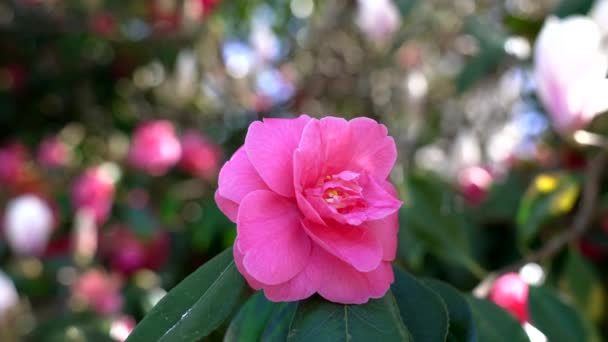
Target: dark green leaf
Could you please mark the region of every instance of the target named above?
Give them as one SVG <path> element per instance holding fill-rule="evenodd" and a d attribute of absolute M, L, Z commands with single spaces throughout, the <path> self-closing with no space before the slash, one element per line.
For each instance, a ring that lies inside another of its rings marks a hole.
<path fill-rule="evenodd" d="M 562 300 L 557 292 L 547 287 L 530 287 L 529 302 L 530 318 L 533 325 L 547 336 L 548 340 L 552 342 L 583 341 L 589 341 L 591 334 L 586 327 L 582 317 L 569 305 Z"/>
<path fill-rule="evenodd" d="M 518 238 L 518 242 L 521 247 L 526 246 L 536 235 L 539 231 L 542 225 L 550 219 L 568 212 L 574 207 L 580 189 L 580 185 L 575 178 L 567 174 L 544 174 L 538 176 L 533 180 L 521 202 L 517 215 Z"/>
<path fill-rule="evenodd" d="M 266 341 L 273 340 L 277 341 L 286 339 L 287 333 L 287 328 L 295 312 L 296 303 L 275 303 L 267 300 L 262 291 L 259 291 L 242 307 L 237 315 L 230 324 L 225 334 L 224 341 L 236 341 L 241 342 L 265 340 Z M 291 307 L 291 316 L 289 313 Z"/>
<path fill-rule="evenodd" d="M 462 211 L 456 207 L 455 194 L 449 191 L 450 187 L 433 175 L 422 173 L 410 174 L 407 180 L 404 204 L 400 213 L 401 230 L 405 230 L 423 244 L 424 248 L 435 255 L 449 261 L 456 261 L 473 271 L 479 273 L 479 266 L 473 261 L 467 230 L 467 224 Z M 407 236 L 402 231 L 399 237 Z"/>
<path fill-rule="evenodd" d="M 569 252 L 563 272 L 559 283 L 561 288 L 573 298 L 580 310 L 585 314 L 587 318 L 593 321 L 597 321 L 600 317 L 604 309 L 604 301 L 605 293 L 601 282 L 592 265 L 580 255 L 578 251 L 572 248 Z"/>
<path fill-rule="evenodd" d="M 290 328 L 287 341 L 313 341 L 317 342 L 354 341 L 380 341 L 384 342 L 395 341 L 411 341 L 410 336 L 401 319 L 398 308 L 392 293 L 388 292 L 384 298 L 369 301 L 362 305 L 345 305 L 328 302 L 317 296 L 310 299 L 300 304 Z"/>
<path fill-rule="evenodd" d="M 447 308 L 449 317 L 449 328 L 447 341 L 452 342 L 476 342 L 477 338 L 473 319 L 471 311 L 464 297 L 455 289 L 451 286 L 438 280 L 430 279 L 425 279 L 424 284 L 440 295 Z"/>
<path fill-rule="evenodd" d="M 395 275 L 395 281 L 391 288 L 403 320 L 414 341 L 421 342 L 445 341 L 448 333 L 449 320 L 446 306 L 440 296 L 417 280 L 406 272 L 394 267 Z"/>
<path fill-rule="evenodd" d="M 235 267 L 231 248 L 226 250 L 202 266 L 174 288 L 147 314 L 128 338 L 128 342 L 147 341 L 194 341 L 206 336 L 219 326 L 232 312 L 247 294 L 246 283 Z"/>
<path fill-rule="evenodd" d="M 395 0 L 395 4 L 399 10 L 400 13 L 402 17 L 408 16 L 417 4 L 418 4 L 419 0 Z"/>
<path fill-rule="evenodd" d="M 490 302 L 490 301 L 469 296 L 467 300 L 471 309 L 477 333 L 478 340 L 483 342 L 487 341 L 498 342 L 528 342 L 529 340 L 519 322 L 512 316 L 501 308 Z"/>
<path fill-rule="evenodd" d="M 590 10 L 595 0 L 561 0 L 557 6 L 554 10 L 553 13 L 559 17 L 563 18 L 571 15 L 580 14 L 584 15 Z"/>

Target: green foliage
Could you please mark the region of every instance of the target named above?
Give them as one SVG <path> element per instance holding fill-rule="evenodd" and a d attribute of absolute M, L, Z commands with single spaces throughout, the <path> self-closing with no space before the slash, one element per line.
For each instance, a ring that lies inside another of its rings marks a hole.
<path fill-rule="evenodd" d="M 448 284 L 432 279 L 424 279 L 424 284 L 437 293 L 442 299 L 448 311 L 449 317 L 449 329 L 446 341 L 451 342 L 473 342 L 477 341 L 476 331 L 471 311 L 465 297 Z"/>
<path fill-rule="evenodd" d="M 478 341 L 515 342 L 527 342 L 528 339 L 521 326 L 515 318 L 491 302 L 490 301 L 469 296 L 467 299 L 471 309 L 477 332 Z"/>
<path fill-rule="evenodd" d="M 189 276 L 166 295 L 152 310 L 133 332 L 129 337 L 128 342 L 147 341 L 171 341 L 180 340 L 191 341 L 199 339 L 208 335 L 218 327 L 225 319 L 229 317 L 247 294 L 245 281 L 236 269 L 231 248 L 221 253 Z"/>
<path fill-rule="evenodd" d="M 306 341 L 377 341 L 412 341 L 407 329 L 401 321 L 398 307 L 392 294 L 389 292 L 386 296 L 380 299 L 371 300 L 367 303 L 362 305 L 343 305 L 331 303 L 315 297 L 306 301 L 300 305 L 291 325 L 287 341 L 291 342 Z"/>
<path fill-rule="evenodd" d="M 577 313 L 575 309 L 566 303 L 555 290 L 547 287 L 530 287 L 529 302 L 530 317 L 532 324 L 544 333 L 547 337 L 549 341 L 555 342 L 578 341 L 590 341 L 592 334 L 587 328 L 581 316 Z"/>

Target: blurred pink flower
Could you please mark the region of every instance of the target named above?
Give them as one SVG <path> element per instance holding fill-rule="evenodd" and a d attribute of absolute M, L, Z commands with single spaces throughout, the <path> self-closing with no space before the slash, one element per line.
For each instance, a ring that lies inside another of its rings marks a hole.
<path fill-rule="evenodd" d="M 461 170 L 458 175 L 458 184 L 460 192 L 469 203 L 475 205 L 480 204 L 485 199 L 494 179 L 493 175 L 486 169 L 478 166 L 474 166 L 470 167 L 467 167 Z"/>
<path fill-rule="evenodd" d="M 492 286 L 489 295 L 490 300 L 510 313 L 523 323 L 528 321 L 528 299 L 529 285 L 516 273 L 508 273 L 499 277 Z"/>
<path fill-rule="evenodd" d="M 101 252 L 103 256 L 109 260 L 112 269 L 116 270 L 123 274 L 129 275 L 141 269 L 145 269 L 157 270 L 164 265 L 168 258 L 169 254 L 170 243 L 168 234 L 164 231 L 157 231 L 148 239 L 141 238 L 135 235 L 128 227 L 120 225 L 115 225 L 101 238 Z"/>
<path fill-rule="evenodd" d="M 38 160 L 41 165 L 51 168 L 60 167 L 66 165 L 70 158 L 70 151 L 67 145 L 62 142 L 56 137 L 48 137 L 41 142 L 38 149 Z"/>
<path fill-rule="evenodd" d="M 121 285 L 120 279 L 97 269 L 92 269 L 82 274 L 72 286 L 72 291 L 74 296 L 88 305 L 96 312 L 100 314 L 109 314 L 114 313 L 120 310 L 123 303 L 123 299 L 120 291 Z"/>
<path fill-rule="evenodd" d="M 367 36 L 370 40 L 381 41 L 388 39 L 400 28 L 401 20 L 399 10 L 391 0 L 358 0 L 357 23 L 359 27 Z"/>
<path fill-rule="evenodd" d="M 396 147 L 393 139 L 387 135 L 387 128 L 368 118 L 358 118 L 348 121 L 333 116 L 319 120 L 303 115 L 296 119 L 267 119 L 250 124 L 244 144 L 223 167 L 219 176 L 219 187 L 215 195 L 217 204 L 228 217 L 237 224 L 237 237 L 233 250 L 237 266 L 252 288 L 264 290 L 266 297 L 273 301 L 292 301 L 307 298 L 316 292 L 332 302 L 356 304 L 384 296 L 394 279 L 390 262 L 395 259 L 398 225 L 398 210 L 401 204 L 388 177 L 396 159 Z"/>
<path fill-rule="evenodd" d="M 179 141 L 175 134 L 174 126 L 168 121 L 162 120 L 151 121 L 141 124 L 135 131 L 130 149 L 128 158 L 131 165 L 136 168 L 144 171 L 153 176 L 159 176 L 163 175 L 173 166 L 179 161 L 181 154 L 181 146 Z"/>
<path fill-rule="evenodd" d="M 75 182 L 72 187 L 71 198 L 73 207 L 77 210 L 87 210 L 93 215 L 98 225 L 104 223 L 107 219 L 111 210 L 114 192 L 114 185 L 112 179 L 99 168 L 92 168 L 85 171 Z"/>
<path fill-rule="evenodd" d="M 7 145 L 0 147 L 0 182 L 9 185 L 15 185 L 22 176 L 23 176 L 27 159 L 27 149 L 22 145 L 18 143 L 12 143 Z"/>
<path fill-rule="evenodd" d="M 539 97 L 548 112 L 557 131 L 563 134 L 567 134 L 584 127 L 598 114 L 608 110 L 608 80 L 606 76 L 608 69 L 608 57 L 601 49 L 602 36 L 599 26 L 592 20 L 586 17 L 575 16 L 564 19 L 552 18 L 547 19 L 536 42 L 534 59 L 535 75 Z"/>
<path fill-rule="evenodd" d="M 209 179 L 216 177 L 218 171 L 221 163 L 222 153 L 220 146 L 216 145 L 204 136 L 194 131 L 188 131 L 181 137 L 182 151 L 182 156 L 180 162 L 180 167 L 186 171 L 200 178 Z"/>
<path fill-rule="evenodd" d="M 113 320 L 111 324 L 109 333 L 111 338 L 117 341 L 121 342 L 125 341 L 130 334 L 134 329 L 137 323 L 131 316 L 126 315 L 122 315 L 117 318 Z"/>
<path fill-rule="evenodd" d="M 4 217 L 4 234 L 11 249 L 18 255 L 31 256 L 39 256 L 45 251 L 55 224 L 52 210 L 46 202 L 38 196 L 31 194 L 26 194 L 13 199 L 8 203 Z"/>
<path fill-rule="evenodd" d="M 2 320 L 7 313 L 19 303 L 19 297 L 17 291 L 14 285 L 12 280 L 4 273 L 0 270 L 0 320 Z"/>

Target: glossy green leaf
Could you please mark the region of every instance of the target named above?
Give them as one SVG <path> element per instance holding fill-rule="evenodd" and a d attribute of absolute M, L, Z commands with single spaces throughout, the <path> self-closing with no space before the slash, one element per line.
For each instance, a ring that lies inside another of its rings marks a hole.
<path fill-rule="evenodd" d="M 501 308 L 489 301 L 470 296 L 466 298 L 474 318 L 478 341 L 507 342 L 528 342 L 529 340 L 519 322 L 512 316 Z"/>
<path fill-rule="evenodd" d="M 408 176 L 406 186 L 404 204 L 400 213 L 401 230 L 408 230 L 414 238 L 418 240 L 424 247 L 429 252 L 448 261 L 455 261 L 467 267 L 474 272 L 480 273 L 478 265 L 473 261 L 467 229 L 468 224 L 465 220 L 462 210 L 457 207 L 455 194 L 449 191 L 449 186 L 434 176 L 426 173 L 415 173 Z M 406 236 L 401 232 L 400 237 Z"/>
<path fill-rule="evenodd" d="M 412 340 L 407 329 L 401 320 L 398 308 L 392 293 L 388 292 L 383 298 L 369 301 L 368 303 L 360 305 L 346 305 L 331 303 L 316 296 L 300 304 L 292 322 L 287 340 L 293 342 L 299 341 L 304 342 L 313 341 L 317 342 L 354 341 L 380 341 L 384 342 L 399 341 L 408 341 Z"/>
<path fill-rule="evenodd" d="M 580 255 L 578 251 L 572 248 L 569 252 L 560 280 L 560 288 L 571 296 L 580 310 L 584 313 L 587 318 L 593 321 L 599 320 L 604 309 L 604 303 L 605 293 L 601 281 L 592 265 Z"/>
<path fill-rule="evenodd" d="M 449 329 L 447 339 L 448 342 L 477 342 L 476 330 L 471 311 L 467 302 L 460 292 L 449 285 L 443 282 L 433 279 L 424 279 L 424 284 L 437 293 L 443 300 L 447 308 L 449 319 Z"/>
<path fill-rule="evenodd" d="M 529 304 L 530 318 L 533 325 L 547 336 L 548 340 L 552 342 L 583 341 L 589 341 L 592 334 L 587 328 L 581 316 L 575 310 L 563 300 L 557 292 L 547 287 L 531 287 L 529 294 Z"/>
<path fill-rule="evenodd" d="M 444 341 L 448 334 L 449 319 L 446 306 L 439 295 L 422 283 L 417 280 L 406 272 L 395 267 L 395 281 L 392 286 L 391 289 L 397 303 L 403 321 L 414 341 L 421 342 L 425 342 Z"/>
<path fill-rule="evenodd" d="M 180 283 L 163 298 L 144 318 L 129 337 L 128 342 L 161 341 L 194 341 L 206 336 L 214 330 L 228 317 L 247 294 L 247 289 L 245 281 L 236 269 L 231 248 L 226 250 L 202 266 Z"/>
<path fill-rule="evenodd" d="M 287 335 L 289 323 L 290 323 L 298 303 L 275 303 L 268 300 L 262 291 L 258 291 L 240 310 L 229 326 L 225 334 L 224 341 L 253 342 L 262 340 L 267 341 L 284 341 Z"/>
<path fill-rule="evenodd" d="M 580 185 L 574 177 L 564 173 L 557 174 L 543 174 L 536 177 L 532 182 L 522 200 L 516 218 L 518 230 L 518 242 L 521 247 L 526 246 L 537 234 L 542 226 L 550 219 L 569 212 L 574 206 L 580 189 Z"/>

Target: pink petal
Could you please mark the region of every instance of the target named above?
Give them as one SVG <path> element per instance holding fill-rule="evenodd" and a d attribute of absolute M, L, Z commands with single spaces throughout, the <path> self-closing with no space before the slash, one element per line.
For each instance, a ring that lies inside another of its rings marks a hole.
<path fill-rule="evenodd" d="M 367 221 L 365 225 L 369 231 L 373 233 L 382 247 L 383 253 L 382 259 L 385 261 L 391 261 L 395 259 L 397 247 L 399 224 L 399 212 L 397 211 L 381 219 L 377 220 Z M 389 194 L 397 198 L 397 193 L 393 186 L 390 182 L 386 181 L 382 183 L 384 188 Z"/>
<path fill-rule="evenodd" d="M 243 260 L 244 256 L 237 247 L 238 238 L 234 243 L 233 250 L 234 259 L 236 267 L 246 280 L 252 289 L 258 290 L 265 286 L 264 284 L 259 282 L 253 278 L 250 274 L 248 274 L 243 264 Z"/>
<path fill-rule="evenodd" d="M 310 240 L 300 225 L 301 215 L 295 203 L 270 191 L 258 190 L 249 194 L 242 200 L 239 210 L 237 221 L 237 234 L 239 242 L 237 246 L 244 255 L 243 264 L 246 271 L 255 279 L 265 284 L 273 285 L 285 282 L 299 273 L 307 265 L 310 254 Z"/>
<path fill-rule="evenodd" d="M 367 272 L 375 269 L 381 261 L 383 252 L 380 244 L 376 239 L 374 234 L 368 230 L 359 226 L 354 226 L 342 225 L 335 223 L 330 226 L 325 226 L 316 224 L 310 221 L 305 220 L 302 224 L 306 232 L 315 243 L 330 253 L 339 258 L 361 272 Z"/>
<path fill-rule="evenodd" d="M 267 190 L 268 188 L 251 163 L 247 156 L 245 149 L 241 146 L 234 154 L 231 158 L 222 168 L 219 174 L 219 185 L 218 190 L 223 197 L 238 204 L 249 193 L 256 190 Z"/>
<path fill-rule="evenodd" d="M 299 208 L 302 213 L 306 219 L 318 224 L 325 225 L 324 220 L 320 217 L 319 213 L 315 210 L 311 204 L 300 192 L 296 192 L 296 197 Z"/>
<path fill-rule="evenodd" d="M 214 197 L 218 207 L 231 221 L 236 223 L 239 205 L 236 203 L 221 196 L 218 189 L 215 193 Z"/>
<path fill-rule="evenodd" d="M 391 284 L 394 280 L 394 276 L 392 268 L 389 262 L 381 262 L 376 269 L 366 273 L 360 272 L 339 259 L 317 247 L 313 254 L 318 252 L 321 255 L 315 258 L 318 269 L 323 271 L 322 278 L 317 291 L 323 298 L 333 302 L 345 304 L 362 304 L 367 302 L 371 298 L 380 298 L 384 296 L 389 289 Z"/>
<path fill-rule="evenodd" d="M 383 218 L 398 211 L 402 204 L 403 203 L 387 191 L 370 176 L 366 185 L 363 190 L 363 197 L 368 201 L 368 207 L 366 211 L 366 216 L 368 220 L 375 220 Z"/>
<path fill-rule="evenodd" d="M 316 292 L 319 286 L 323 272 L 320 268 L 324 265 L 320 259 L 321 254 L 314 251 L 322 249 L 317 246 L 313 246 L 311 249 L 311 256 L 308 265 L 298 275 L 286 282 L 278 285 L 268 286 L 264 288 L 264 294 L 269 300 L 277 302 L 302 300 L 308 298 Z"/>
<path fill-rule="evenodd" d="M 266 119 L 262 122 L 255 122 L 250 125 L 245 141 L 245 149 L 250 160 L 254 167 L 270 189 L 282 195 L 289 197 L 293 197 L 294 193 L 293 182 L 293 153 L 299 142 L 305 125 L 312 119 L 304 114 L 296 119 Z"/>
<path fill-rule="evenodd" d="M 294 163 L 295 181 L 297 185 L 306 188 L 315 185 L 318 180 L 326 176 L 336 174 L 345 170 L 351 158 L 351 135 L 347 120 L 340 118 L 330 117 L 326 117 L 320 120 L 311 120 L 304 129 L 298 149 L 294 156 Z"/>
<path fill-rule="evenodd" d="M 388 136 L 386 127 L 369 118 L 363 117 L 349 120 L 349 126 L 352 136 L 352 149 L 353 157 L 351 163 L 348 169 L 355 171 L 365 170 L 371 175 L 379 179 L 386 179 L 394 165 L 397 157 L 396 145 L 392 137 Z"/>

